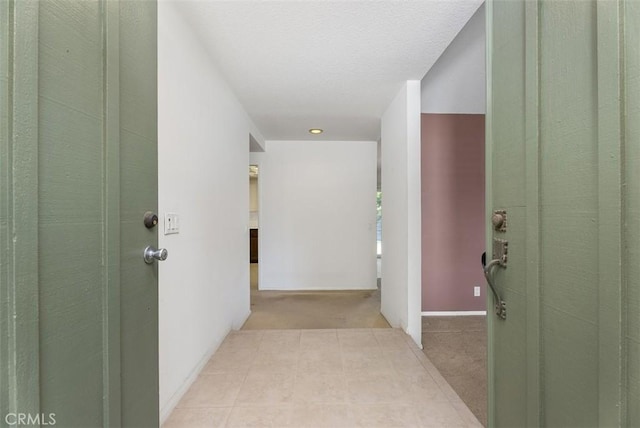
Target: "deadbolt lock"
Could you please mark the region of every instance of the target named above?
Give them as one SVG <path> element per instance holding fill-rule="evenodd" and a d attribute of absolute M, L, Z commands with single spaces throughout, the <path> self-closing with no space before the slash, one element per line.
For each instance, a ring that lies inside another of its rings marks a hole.
<path fill-rule="evenodd" d="M 144 215 L 143 221 L 146 228 L 151 229 L 155 227 L 158 223 L 158 216 L 154 213 L 150 211 L 146 211 Z"/>
<path fill-rule="evenodd" d="M 507 214 L 505 210 L 494 210 L 491 221 L 495 231 L 500 232 L 506 232 L 507 228 Z"/>

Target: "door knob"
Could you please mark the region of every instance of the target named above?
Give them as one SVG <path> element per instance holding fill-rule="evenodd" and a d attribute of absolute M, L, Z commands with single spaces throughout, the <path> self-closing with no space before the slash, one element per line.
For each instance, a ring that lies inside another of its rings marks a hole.
<path fill-rule="evenodd" d="M 507 264 L 508 241 L 500 239 L 494 238 L 493 258 L 488 264 L 486 258 L 486 251 L 482 256 L 481 260 L 483 268 L 484 275 L 489 286 L 495 298 L 495 311 L 497 316 L 502 320 L 506 320 L 506 304 L 496 289 L 493 279 L 493 269 L 496 267 L 506 268 Z"/>
<path fill-rule="evenodd" d="M 483 269 L 486 280 L 494 296 L 495 300 L 495 312 L 498 317 L 503 320 L 506 320 L 506 303 L 502 299 L 498 293 L 495 286 L 493 279 L 493 268 L 497 266 L 503 266 L 501 260 L 497 259 L 493 259 L 486 266 L 483 259 Z"/>
<path fill-rule="evenodd" d="M 164 248 L 160 249 L 156 249 L 151 246 L 147 246 L 144 251 L 144 260 L 146 264 L 152 264 L 154 260 L 163 261 L 167 259 L 168 255 L 168 251 Z"/>

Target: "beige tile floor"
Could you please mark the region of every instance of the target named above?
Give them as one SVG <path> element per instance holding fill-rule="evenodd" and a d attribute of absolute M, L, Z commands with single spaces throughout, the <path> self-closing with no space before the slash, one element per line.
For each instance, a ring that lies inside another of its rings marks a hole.
<path fill-rule="evenodd" d="M 482 426 L 422 352 L 400 329 L 369 329 L 283 330 L 243 330 L 230 333 L 163 426 L 167 428 L 176 427 L 474 427 Z"/>

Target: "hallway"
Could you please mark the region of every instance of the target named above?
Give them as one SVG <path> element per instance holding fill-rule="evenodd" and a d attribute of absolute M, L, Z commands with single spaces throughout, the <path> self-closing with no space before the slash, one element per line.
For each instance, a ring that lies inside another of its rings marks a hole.
<path fill-rule="evenodd" d="M 314 330 L 246 330 L 231 332 L 178 405 L 163 427 L 244 427 L 248 426 L 285 427 L 476 427 L 482 426 L 422 352 L 400 329 L 318 329 Z"/>

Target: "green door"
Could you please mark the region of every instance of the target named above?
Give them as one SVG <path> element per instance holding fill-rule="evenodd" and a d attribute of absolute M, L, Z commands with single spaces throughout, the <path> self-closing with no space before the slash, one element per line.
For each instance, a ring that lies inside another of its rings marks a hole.
<path fill-rule="evenodd" d="M 145 264 L 142 253 L 147 245 L 157 245 L 157 230 L 144 227 L 143 213 L 157 210 L 156 4 L 152 1 L 0 0 L 0 418 L 0 426 L 30 422 L 67 427 L 118 426 L 158 426 L 157 264 Z"/>
<path fill-rule="evenodd" d="M 508 241 L 507 267 L 495 267 L 493 276 L 507 308 L 506 321 L 489 314 L 489 425 L 501 427 L 591 427 L 640 426 L 640 17 L 640 2 L 633 0 L 508 1 L 498 0 L 488 2 L 487 217 L 498 209 L 507 211 L 506 232 L 487 225 L 487 248 L 492 249 L 494 237 Z"/>

